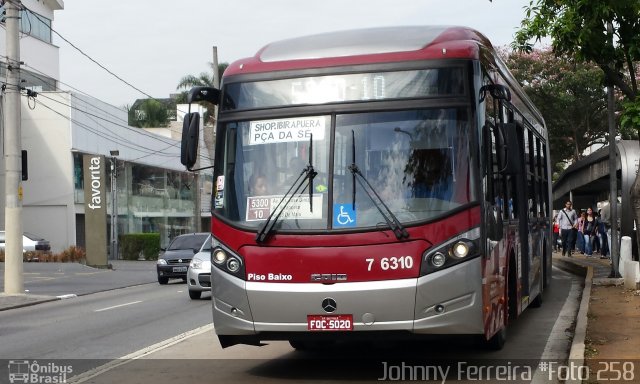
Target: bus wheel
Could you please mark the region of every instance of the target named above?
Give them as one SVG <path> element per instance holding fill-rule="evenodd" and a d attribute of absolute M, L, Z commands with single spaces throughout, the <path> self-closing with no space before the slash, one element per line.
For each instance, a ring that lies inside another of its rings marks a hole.
<path fill-rule="evenodd" d="M 289 340 L 289 344 L 295 349 L 299 351 L 315 351 L 325 349 L 327 349 L 333 345 L 333 341 L 311 341 L 293 340 Z"/>
<path fill-rule="evenodd" d="M 506 342 L 507 338 L 507 329 L 506 324 L 504 327 L 488 340 L 486 340 L 484 344 L 486 348 L 494 351 L 501 350 L 504 346 Z"/>
<path fill-rule="evenodd" d="M 542 305 L 542 293 L 544 290 L 544 281 L 546 273 L 544 273 L 544 266 L 540 272 L 540 282 L 538 285 L 538 296 L 537 296 L 533 299 L 529 305 L 532 308 L 540 308 Z"/>
<path fill-rule="evenodd" d="M 537 296 L 531 301 L 529 306 L 533 308 L 538 308 L 542 306 L 543 300 L 543 287 L 544 283 L 541 275 L 539 287 L 539 292 Z"/>

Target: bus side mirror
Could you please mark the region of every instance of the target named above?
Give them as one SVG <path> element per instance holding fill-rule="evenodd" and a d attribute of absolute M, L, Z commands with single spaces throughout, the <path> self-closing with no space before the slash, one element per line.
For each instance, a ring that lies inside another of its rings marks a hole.
<path fill-rule="evenodd" d="M 516 124 L 512 123 L 501 123 L 499 126 L 500 133 L 504 139 L 504 142 L 502 148 L 502 158 L 504 162 L 500 173 L 508 175 L 514 175 L 520 173 L 522 170 L 521 158 L 517 149 L 520 148 L 516 128 Z"/>
<path fill-rule="evenodd" d="M 511 101 L 511 94 L 509 88 L 503 85 L 497 84 L 489 84 L 481 87 L 480 92 L 480 102 L 484 101 L 488 92 L 494 99 L 498 100 L 502 100 Z"/>
<path fill-rule="evenodd" d="M 189 92 L 187 96 L 187 102 L 190 104 L 194 102 L 202 101 L 206 101 L 211 103 L 215 105 L 219 105 L 220 94 L 220 90 L 212 87 L 193 87 Z"/>
<path fill-rule="evenodd" d="M 188 113 L 184 116 L 181 146 L 181 163 L 186 166 L 187 169 L 191 169 L 195 164 L 197 160 L 197 156 L 199 136 L 200 116 L 196 111 L 195 113 Z"/>

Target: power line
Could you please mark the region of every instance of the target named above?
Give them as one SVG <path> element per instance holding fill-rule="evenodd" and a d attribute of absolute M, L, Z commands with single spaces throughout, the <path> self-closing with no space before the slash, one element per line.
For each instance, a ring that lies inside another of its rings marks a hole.
<path fill-rule="evenodd" d="M 170 148 L 179 146 L 178 144 L 169 142 L 158 136 L 139 128 L 134 128 L 127 125 L 123 125 L 116 122 L 94 114 L 56 99 L 51 98 L 42 93 L 34 93 L 33 95 L 39 95 L 44 98 L 63 105 L 87 115 L 94 123 L 108 131 L 111 135 L 105 135 L 83 124 L 76 120 L 71 119 L 57 112 L 61 116 L 77 124 L 81 127 L 99 136 L 117 143 L 121 143 L 126 147 L 139 150 L 147 155 L 131 160 L 134 161 L 154 155 L 167 156 L 172 156 L 161 153 Z M 128 140 L 96 121 L 94 117 L 107 122 L 134 132 L 139 133 L 169 145 L 162 149 L 153 152 L 149 152 L 127 145 L 123 143 L 129 143 L 136 146 L 137 144 Z M 78 98 L 72 94 L 69 95 L 77 100 L 81 101 L 103 113 L 109 116 L 124 122 L 125 121 L 107 111 L 85 100 Z M 211 158 L 200 153 L 200 158 L 211 161 Z M 33 76 L 45 82 L 45 79 L 32 72 Z M 17 85 L 11 84 L 10 85 L 21 89 L 25 89 Z M 27 65 L 29 67 L 41 73 L 41 71 Z M 40 103 L 46 108 L 53 110 L 44 104 Z M 32 96 L 28 92 L 27 96 Z M 87 94 L 91 98 L 92 96 Z"/>
<path fill-rule="evenodd" d="M 133 161 L 154 155 L 173 157 L 176 155 L 166 154 L 162 152 L 173 147 L 177 147 L 181 144 L 164 140 L 157 136 L 143 130 L 144 129 L 133 128 L 116 124 L 108 120 L 104 120 L 118 126 L 123 127 L 131 131 L 157 140 L 169 145 L 161 149 L 152 151 L 147 151 L 140 149 L 141 147 L 134 142 L 130 141 L 94 120 L 95 123 L 109 132 L 109 134 L 99 131 L 80 122 L 64 115 L 54 110 L 41 102 L 40 104 L 68 120 L 93 133 L 100 137 L 119 143 L 126 147 L 137 150 L 144 153 L 147 153 L 147 155 L 134 159 Z M 38 95 L 52 101 L 71 108 L 78 109 L 61 101 L 48 97 L 40 92 Z M 201 159 L 212 161 L 212 159 L 200 153 L 199 155 Z M 85 111 L 79 110 L 82 112 L 91 116 L 101 119 L 99 116 L 93 115 Z M 130 146 L 123 143 L 131 144 Z"/>
<path fill-rule="evenodd" d="M 46 26 L 63 40 L 91 61 L 125 84 L 136 90 L 149 98 L 153 100 L 158 100 L 120 77 L 91 57 L 51 27 L 51 25 L 43 21 L 38 14 L 23 5 L 22 4 L 22 9 L 30 13 L 39 20 L 42 24 Z M 52 101 L 60 103 L 87 115 L 100 119 L 129 130 L 135 131 L 149 137 L 170 145 L 163 150 L 177 146 L 177 144 L 167 142 L 154 135 L 149 133 L 142 129 L 138 129 L 129 127 L 104 118 L 73 106 L 45 96 L 41 94 L 44 97 Z M 104 110 L 83 100 L 87 104 L 104 113 L 109 116 L 114 117 L 121 121 L 123 120 Z M 111 132 L 111 134 L 125 142 L 130 142 L 120 136 L 92 119 L 95 123 Z M 92 97 L 92 96 L 73 87 L 59 81 L 57 81 L 88 96 Z M 31 74 L 45 83 L 49 82 L 33 73 Z M 211 160 L 208 156 L 204 156 L 200 153 L 200 157 L 206 159 Z M 29 67 L 45 75 L 45 74 L 33 67 L 26 65 Z M 159 154 L 159 151 L 155 151 L 147 155 Z M 31 26 L 31 22 L 27 13 L 27 19 Z M 78 125 L 83 126 L 80 122 L 75 121 Z M 53 110 L 42 103 L 42 105 L 49 109 Z M 55 84 L 54 85 L 55 89 L 60 89 Z M 117 141 L 112 135 L 112 140 Z M 84 129 L 89 129 L 85 125 Z M 142 157 L 135 160 L 138 160 L 147 156 Z M 137 149 L 137 148 L 130 147 L 130 148 Z"/>
<path fill-rule="evenodd" d="M 94 59 L 78 47 L 63 36 L 50 26 L 49 25 L 49 29 L 64 41 L 88 59 L 113 76 L 125 84 L 151 99 L 155 99 L 147 93 L 125 80 Z M 39 15 L 31 10 L 25 6 L 22 7 L 27 11 L 40 20 L 43 24 L 47 25 L 40 17 Z"/>
<path fill-rule="evenodd" d="M 146 151 L 142 149 L 142 147 L 135 145 L 129 145 L 122 141 L 114 140 L 114 138 L 90 127 L 57 111 L 44 103 L 41 102 L 38 104 L 67 120 L 76 124 L 80 127 L 96 135 L 105 139 L 113 141 L 118 144 L 124 147 L 139 151 L 143 153 L 147 153 L 147 155 L 140 157 L 135 160 L 138 160 L 155 155 L 163 156 L 168 157 L 172 159 L 176 159 L 178 155 L 174 155 L 162 153 L 162 151 L 167 150 L 175 145 L 170 145 L 162 149 L 154 151 Z"/>

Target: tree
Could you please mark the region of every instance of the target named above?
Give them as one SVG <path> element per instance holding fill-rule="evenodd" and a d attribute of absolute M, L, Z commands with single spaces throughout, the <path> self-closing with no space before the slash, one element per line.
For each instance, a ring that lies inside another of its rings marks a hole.
<path fill-rule="evenodd" d="M 214 87 L 214 64 L 210 61 L 208 64 L 211 69 L 211 73 L 201 72 L 198 76 L 190 75 L 185 76 L 181 79 L 176 88 L 178 90 L 182 89 L 184 90 L 177 98 L 178 103 L 186 103 L 187 99 L 187 94 L 190 89 L 194 87 L 204 86 L 209 87 Z M 204 117 L 205 121 L 211 124 L 215 123 L 215 117 L 211 114 L 214 110 L 214 106 L 207 102 L 202 102 L 207 108 L 207 112 Z M 228 63 L 221 63 L 217 65 L 218 80 L 222 78 L 222 75 L 228 66 Z"/>
<path fill-rule="evenodd" d="M 636 62 L 640 59 L 640 0 L 613 0 L 609 1 L 593 0 L 532 0 L 525 12 L 526 17 L 522 22 L 522 27 L 516 34 L 514 46 L 525 51 L 532 51 L 532 40 L 540 41 L 541 37 L 551 37 L 553 50 L 556 55 L 568 55 L 582 61 L 593 61 L 601 68 L 608 83 L 618 88 L 624 98 L 622 117 L 623 127 L 640 130 L 640 104 L 638 98 Z M 640 174 L 636 179 L 631 190 L 631 198 L 637 224 L 640 223 Z M 615 138 L 610 138 L 612 146 Z"/>
<path fill-rule="evenodd" d="M 136 108 L 133 107 L 128 110 L 128 115 L 129 125 L 141 128 L 165 127 L 169 125 L 167 106 L 155 99 L 146 99 Z"/>
<path fill-rule="evenodd" d="M 499 52 L 516 78 L 522 85 L 528 95 L 544 116 L 549 132 L 552 163 L 559 172 L 567 159 L 578 161 L 585 149 L 594 144 L 607 144 L 606 137 L 608 130 L 606 108 L 606 94 L 603 84 L 603 72 L 594 63 L 579 62 L 566 55 L 557 56 L 548 48 L 525 53 L 521 52 L 508 52 L 505 48 Z"/>

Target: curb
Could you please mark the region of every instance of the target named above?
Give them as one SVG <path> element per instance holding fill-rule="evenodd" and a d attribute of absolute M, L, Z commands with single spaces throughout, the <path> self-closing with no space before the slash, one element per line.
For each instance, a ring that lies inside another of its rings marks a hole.
<path fill-rule="evenodd" d="M 572 261 L 556 258 L 551 261 L 557 267 L 568 272 L 585 277 L 584 286 L 578 312 L 576 318 L 576 324 L 574 330 L 574 334 L 569 353 L 569 361 L 580 366 L 584 366 L 585 356 L 585 342 L 588 319 L 587 315 L 588 313 L 591 293 L 591 289 L 593 284 L 593 267 L 580 265 Z M 583 381 L 578 379 L 573 380 L 569 379 L 564 383 L 580 383 Z"/>
<path fill-rule="evenodd" d="M 576 325 L 574 330 L 574 334 L 569 355 L 569 361 L 576 362 L 578 366 L 583 366 L 585 358 L 585 343 L 588 320 L 588 312 L 589 308 L 592 284 L 593 284 L 593 268 L 589 266 L 585 277 L 585 284 L 576 321 Z M 566 382 L 582 382 L 582 380 L 574 381 L 573 379 Z"/>
<path fill-rule="evenodd" d="M 18 302 L 4 306 L 0 305 L 0 312 L 13 309 L 21 308 L 54 301 L 62 300 L 62 297 L 48 296 L 37 296 L 19 295 L 21 294 L 13 295 L 6 295 L 2 294 L 0 297 L 0 303 L 3 297 L 7 297 L 24 298 L 23 302 Z"/>

